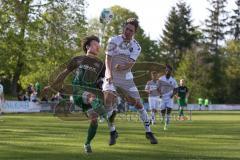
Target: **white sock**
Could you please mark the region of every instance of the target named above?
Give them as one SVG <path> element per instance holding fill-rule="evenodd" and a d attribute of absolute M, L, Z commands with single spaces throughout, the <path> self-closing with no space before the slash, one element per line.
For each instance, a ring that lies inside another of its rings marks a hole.
<path fill-rule="evenodd" d="M 151 114 L 152 122 L 155 122 L 155 112 L 152 111 Z"/>
<path fill-rule="evenodd" d="M 108 127 L 110 131 L 111 132 L 116 130 L 114 123 L 111 123 L 108 119 L 107 124 L 108 122 Z M 107 115 L 108 118 L 112 115 L 113 111 L 114 110 L 112 110 L 108 112 Z"/>
<path fill-rule="evenodd" d="M 145 129 L 146 132 L 151 132 L 149 119 L 148 116 L 148 115 L 144 108 L 140 109 L 138 109 L 138 110 L 140 117 L 143 122 Z"/>

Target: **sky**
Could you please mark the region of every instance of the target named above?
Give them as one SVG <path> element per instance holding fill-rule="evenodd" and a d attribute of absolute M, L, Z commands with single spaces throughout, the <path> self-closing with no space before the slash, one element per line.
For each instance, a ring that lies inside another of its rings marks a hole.
<path fill-rule="evenodd" d="M 166 21 L 171 9 L 180 0 L 87 0 L 88 6 L 85 13 L 88 19 L 99 17 L 100 13 L 103 8 L 110 8 L 111 6 L 118 5 L 129 10 L 134 12 L 138 15 L 139 19 L 140 25 L 144 30 L 146 35 L 149 35 L 152 40 L 159 40 Z M 193 24 L 195 25 L 204 26 L 204 21 L 209 15 L 207 8 L 211 7 L 207 0 L 182 0 L 192 7 L 192 16 Z M 235 0 L 227 0 L 227 6 L 226 10 L 230 12 L 234 9 L 236 9 Z M 152 21 L 155 20 L 155 22 Z"/>

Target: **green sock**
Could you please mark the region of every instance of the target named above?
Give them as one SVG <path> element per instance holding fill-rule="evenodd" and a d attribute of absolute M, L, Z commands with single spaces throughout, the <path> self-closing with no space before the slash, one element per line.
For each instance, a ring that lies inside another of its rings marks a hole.
<path fill-rule="evenodd" d="M 182 107 L 179 111 L 179 116 L 184 116 Z"/>
<path fill-rule="evenodd" d="M 90 144 L 91 140 L 95 137 L 98 126 L 98 124 L 94 124 L 90 123 L 90 125 L 88 129 L 88 133 L 86 142 L 84 143 L 86 144 Z"/>

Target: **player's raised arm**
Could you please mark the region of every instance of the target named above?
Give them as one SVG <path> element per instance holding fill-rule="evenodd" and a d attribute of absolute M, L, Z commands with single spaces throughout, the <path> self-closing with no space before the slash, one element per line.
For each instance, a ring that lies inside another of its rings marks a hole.
<path fill-rule="evenodd" d="M 115 43 L 113 38 L 110 38 L 108 41 L 106 53 L 105 64 L 106 69 L 105 72 L 105 77 L 108 82 L 111 82 L 112 80 L 112 57 L 116 51 L 117 47 L 117 44 Z"/>
<path fill-rule="evenodd" d="M 148 81 L 145 87 L 145 93 L 146 91 L 149 95 L 150 94 L 150 90 L 149 81 Z"/>
<path fill-rule="evenodd" d="M 77 67 L 76 63 L 76 59 L 74 58 L 72 58 L 65 69 L 57 75 L 56 79 L 48 86 L 44 87 L 44 91 L 43 89 L 44 92 L 51 90 L 50 89 L 54 91 L 59 91 L 57 90 L 61 89 L 62 84 L 65 79 L 69 74 L 70 73 Z"/>

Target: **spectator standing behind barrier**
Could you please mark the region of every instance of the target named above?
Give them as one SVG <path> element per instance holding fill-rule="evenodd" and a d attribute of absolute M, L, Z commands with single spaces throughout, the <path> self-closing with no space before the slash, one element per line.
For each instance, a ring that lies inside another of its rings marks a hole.
<path fill-rule="evenodd" d="M 38 101 L 37 98 L 37 93 L 34 89 L 32 93 L 30 96 L 30 101 L 33 102 L 37 102 Z"/>
<path fill-rule="evenodd" d="M 32 84 L 29 84 L 27 88 L 27 94 L 29 102 L 31 99 L 32 98 L 30 98 L 33 92 L 34 92 L 34 88 Z"/>
<path fill-rule="evenodd" d="M 36 82 L 34 87 L 36 92 L 37 92 L 37 96 L 39 96 L 41 90 L 41 86 L 39 82 L 38 81 Z"/>
<path fill-rule="evenodd" d="M 24 94 L 21 90 L 18 94 L 17 99 L 18 97 L 18 101 L 27 101 L 28 99 L 26 95 L 27 94 Z"/>

